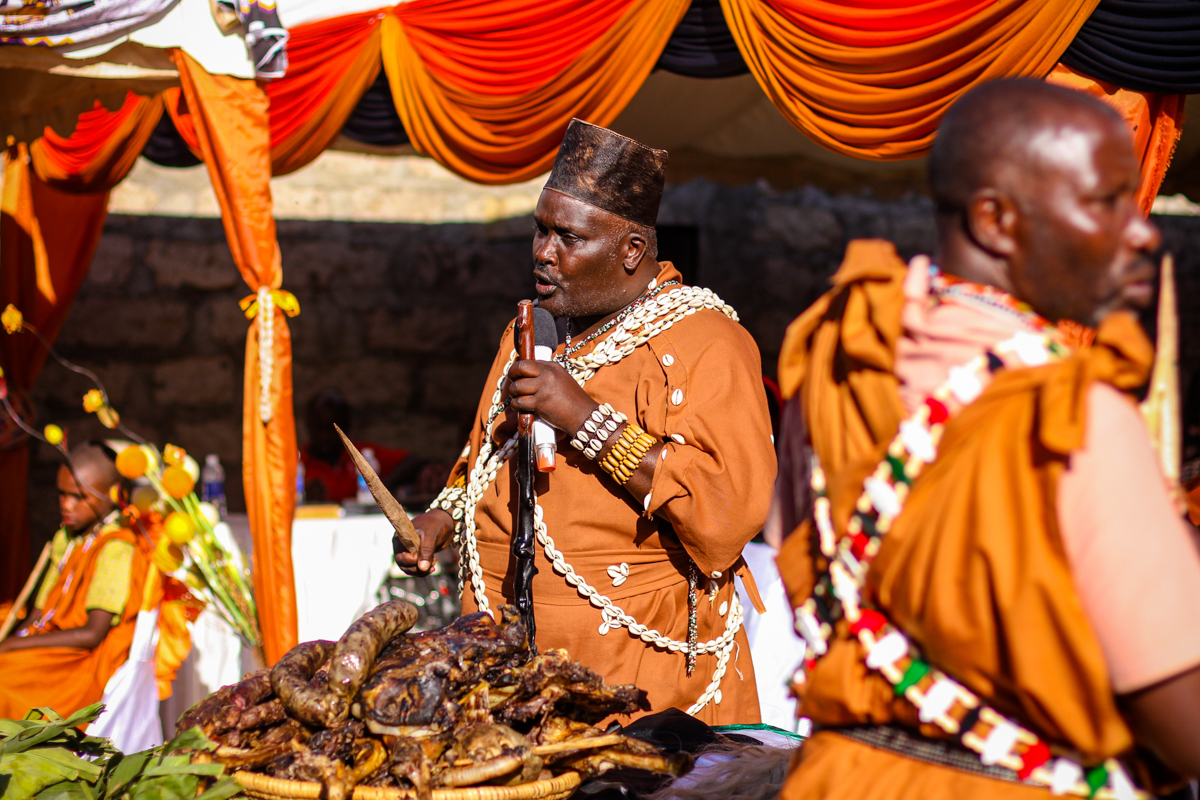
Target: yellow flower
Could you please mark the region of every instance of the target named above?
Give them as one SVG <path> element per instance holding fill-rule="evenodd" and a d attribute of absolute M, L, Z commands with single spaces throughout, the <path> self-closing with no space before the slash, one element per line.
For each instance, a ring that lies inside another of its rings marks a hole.
<path fill-rule="evenodd" d="M 44 427 L 43 435 L 49 444 L 57 446 L 63 441 L 64 433 L 60 426 L 50 424 Z"/>
<path fill-rule="evenodd" d="M 9 334 L 13 334 L 17 332 L 21 329 L 23 322 L 23 315 L 13 304 L 9 304 L 0 316 L 0 322 Z"/>
<path fill-rule="evenodd" d="M 105 405 L 96 411 L 98 420 L 107 428 L 114 429 L 120 423 L 120 418 L 116 411 L 111 406 Z"/>
<path fill-rule="evenodd" d="M 105 402 L 103 394 L 97 389 L 92 389 L 85 394 L 83 398 L 83 407 L 85 412 L 92 413 L 96 412 L 105 406 Z"/>
<path fill-rule="evenodd" d="M 163 447 L 163 459 L 165 463 L 170 466 L 181 466 L 186 455 L 186 451 L 181 447 L 168 443 Z"/>

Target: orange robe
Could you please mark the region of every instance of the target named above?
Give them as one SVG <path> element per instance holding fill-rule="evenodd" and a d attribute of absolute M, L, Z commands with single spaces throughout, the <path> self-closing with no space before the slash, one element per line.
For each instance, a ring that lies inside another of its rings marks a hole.
<path fill-rule="evenodd" d="M 97 558 L 104 544 L 112 540 L 127 541 L 134 545 L 135 553 L 131 570 L 129 596 L 120 619 L 96 649 L 56 647 L 26 649 L 0 654 L 0 718 L 21 718 L 32 708 L 49 706 L 64 717 L 100 700 L 107 682 L 127 658 L 142 600 L 150 559 L 149 542 L 145 536 L 123 527 L 107 526 L 101 531 L 77 541 L 47 598 L 40 630 L 32 635 L 85 626 L 88 616 L 85 601 L 95 571 Z"/>
<path fill-rule="evenodd" d="M 582 578 L 641 623 L 677 641 L 688 641 L 687 562 L 694 560 L 702 577 L 697 636 L 700 643 L 721 637 L 735 602 L 734 572 L 743 567 L 741 549 L 760 530 L 768 512 L 776 469 L 758 349 L 747 332 L 718 310 L 698 310 L 615 364 L 602 367 L 583 387 L 596 402 L 607 402 L 667 445 L 657 465 L 648 509 L 559 434 L 557 471 L 538 477 L 537 492 L 551 539 Z M 614 684 L 632 683 L 646 690 L 655 712 L 671 707 L 687 710 L 707 688 L 717 667 L 716 655 L 699 655 L 693 675 L 687 676 L 684 656 L 647 644 L 621 627 L 602 632 L 602 615 L 554 570 L 542 547 L 537 546 L 533 591 L 538 649 L 562 648 Z M 480 561 L 490 606 L 511 602 L 512 580 L 509 571 L 510 535 L 515 522 L 516 479 L 506 463 L 479 503 L 475 513 Z M 709 724 L 750 723 L 761 719 L 745 631 L 738 631 L 717 701 L 708 703 L 696 716 Z M 489 375 L 469 442 L 470 450 L 451 474 L 451 484 L 475 465 L 494 393 L 513 348 L 510 324 Z M 477 606 L 468 580 L 464 589 L 463 613 L 473 613 Z M 679 280 L 678 271 L 664 262 L 658 281 Z M 572 355 L 583 356 L 594 342 Z"/>
<path fill-rule="evenodd" d="M 867 573 L 863 597 L 903 631 L 931 662 L 965 685 L 989 705 L 1035 732 L 1060 752 L 1077 753 L 1086 765 L 1129 754 L 1134 740 L 1118 710 L 1104 656 L 1076 591 L 1056 522 L 1057 484 L 1072 452 L 1082 448 L 1087 422 L 1087 386 L 1097 380 L 1127 390 L 1145 381 L 1153 352 L 1132 315 L 1112 314 L 1100 328 L 1094 346 L 1053 364 L 998 372 L 980 397 L 947 423 L 936 460 L 914 482 L 905 505 Z M 901 315 L 905 267 L 887 242 L 854 242 L 830 292 L 790 328 L 779 368 L 785 394 L 800 396 L 813 448 L 827 470 L 834 526 L 844 532 L 865 477 L 878 464 L 904 413 L 893 368 Z M 1047 790 L 935 765 L 840 736 L 838 726 L 897 725 L 933 739 L 947 738 L 937 727 L 919 722 L 914 708 L 880 675 L 865 668 L 863 648 L 842 621 L 802 689 L 802 711 L 821 729 L 799 752 L 782 796 L 787 800 L 1046 796 Z M 784 544 L 778 563 L 794 606 L 805 600 L 813 586 L 808 520 Z"/>

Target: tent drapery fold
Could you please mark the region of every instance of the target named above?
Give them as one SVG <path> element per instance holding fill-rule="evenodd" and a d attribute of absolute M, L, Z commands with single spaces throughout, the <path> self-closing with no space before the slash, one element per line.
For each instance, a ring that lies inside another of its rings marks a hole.
<path fill-rule="evenodd" d="M 107 217 L 108 189 L 82 194 L 63 191 L 40 179 L 31 166 L 27 148 L 20 144 L 7 150 L 0 214 L 0 309 L 13 303 L 49 342 L 54 342 L 90 266 Z M 14 599 L 26 579 L 29 568 L 29 523 L 27 503 L 29 452 L 28 439 L 14 431 L 15 425 L 7 420 L 0 427 L 0 487 L 0 551 L 6 555 L 0 562 L 0 600 Z M 0 337 L 0 360 L 13 406 L 33 423 L 30 395 L 48 354 L 32 334 L 24 332 Z"/>
<path fill-rule="evenodd" d="M 332 144 L 368 87 L 374 82 L 381 69 L 380 51 L 379 12 L 346 16 L 293 28 L 289 44 L 289 77 L 268 84 L 265 89 L 270 102 L 270 138 L 272 175 L 285 175 L 307 165 Z"/>
<path fill-rule="evenodd" d="M 923 155 L 930 147 L 942 114 L 963 93 L 986 80 L 1013 76 L 1043 77 L 1050 73 L 1099 0 L 936 0 L 916 6 L 899 0 L 834 4 L 817 0 L 722 0 L 726 19 L 753 75 L 786 119 L 819 144 L 837 153 L 870 160 L 898 160 Z"/>
<path fill-rule="evenodd" d="M 297 611 L 291 552 L 291 528 L 295 503 L 296 444 L 292 396 L 290 336 L 284 313 L 276 307 L 271 318 L 256 317 L 247 334 L 243 420 L 243 477 L 254 550 L 254 585 L 267 664 L 272 664 L 297 643 Z M 252 290 L 280 288 L 282 281 L 282 267 L 273 214 L 269 180 L 271 169 L 267 95 L 252 81 L 208 74 L 184 51 L 174 53 L 193 131 L 210 176 L 235 264 Z M 269 421 L 260 416 L 262 365 L 270 369 L 268 393 Z M 265 338 L 272 347 L 265 358 L 260 358 L 260 342 Z M 263 337 L 263 326 L 272 325 L 272 335 Z"/>
<path fill-rule="evenodd" d="M 381 24 L 383 63 L 401 120 L 415 148 L 462 177 L 481 184 L 516 183 L 548 171 L 567 125 L 574 116 L 601 125 L 610 125 L 641 86 L 687 8 L 688 0 L 643 0 L 581 4 L 572 0 L 557 0 L 549 5 L 577 9 L 577 25 L 558 25 L 559 20 L 537 0 L 418 0 L 390 9 Z M 537 57 L 548 52 L 553 63 L 537 64 Z"/>

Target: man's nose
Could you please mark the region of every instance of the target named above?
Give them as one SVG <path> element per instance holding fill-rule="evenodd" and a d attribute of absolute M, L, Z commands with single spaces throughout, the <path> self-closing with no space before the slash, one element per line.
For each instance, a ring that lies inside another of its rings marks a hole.
<path fill-rule="evenodd" d="M 1162 236 L 1156 225 L 1149 219 L 1139 214 L 1135 214 L 1128 229 L 1127 240 L 1134 249 L 1147 253 L 1156 251 L 1161 246 Z"/>
<path fill-rule="evenodd" d="M 535 246 L 534 253 L 535 261 L 540 265 L 554 266 L 557 261 L 557 252 L 553 244 L 551 237 L 546 237 L 539 246 Z"/>

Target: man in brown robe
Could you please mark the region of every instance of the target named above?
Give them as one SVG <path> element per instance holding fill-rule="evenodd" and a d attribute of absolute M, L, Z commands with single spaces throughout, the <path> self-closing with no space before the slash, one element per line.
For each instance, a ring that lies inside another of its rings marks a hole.
<path fill-rule="evenodd" d="M 539 649 L 561 648 L 614 683 L 632 683 L 646 690 L 654 711 L 677 707 L 711 724 L 759 721 L 758 699 L 733 576 L 749 578 L 740 551 L 766 520 L 776 468 L 758 350 L 731 310 L 710 291 L 684 286 L 671 263 L 658 263 L 654 228 L 663 187 L 666 154 L 587 123 L 573 120 L 535 213 L 533 276 L 540 306 L 553 314 L 567 335 L 553 362 L 516 360 L 511 326 L 506 330 L 483 392 L 472 435 L 436 507 L 413 520 L 423 537 L 420 552 L 398 554 L 396 563 L 414 574 L 429 570 L 433 553 L 458 537 L 466 572 L 464 613 L 512 601 L 511 535 L 514 528 L 516 486 L 509 457 L 517 412 L 533 413 L 558 431 L 558 469 L 537 479 L 541 515 L 532 588 Z M 603 403 L 629 420 L 588 438 L 603 443 L 591 457 L 568 444 L 585 425 L 603 415 Z M 626 451 L 625 469 L 614 469 L 609 456 Z"/>
<path fill-rule="evenodd" d="M 810 656 L 794 682 L 817 732 L 800 750 L 783 793 L 788 800 L 1069 796 L 1131 799 L 1156 786 L 1163 763 L 1182 776 L 1200 772 L 1200 554 L 1165 488 L 1147 433 L 1128 392 L 1145 381 L 1154 353 L 1130 311 L 1149 302 L 1159 234 L 1136 210 L 1138 168 L 1126 127 L 1106 106 L 1076 93 L 1031 81 L 999 81 L 968 93 L 946 116 L 930 159 L 931 187 L 939 211 L 936 266 L 919 257 L 906 268 L 886 242 L 852 242 L 831 291 L 790 326 L 780 363 L 780 383 L 787 397 L 778 494 L 771 525 L 784 538 L 779 564 Z M 1099 328 L 1093 346 L 1073 353 L 1055 331 L 1061 319 Z"/>

